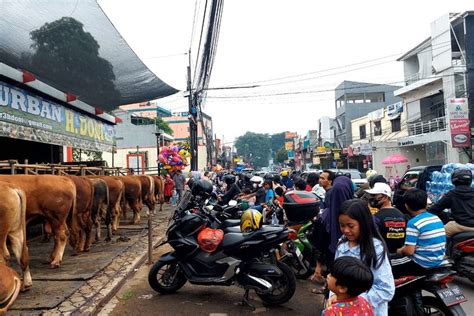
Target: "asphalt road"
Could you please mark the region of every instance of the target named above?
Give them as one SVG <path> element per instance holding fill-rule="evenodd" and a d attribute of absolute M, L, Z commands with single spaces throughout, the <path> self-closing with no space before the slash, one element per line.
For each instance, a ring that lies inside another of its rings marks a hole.
<path fill-rule="evenodd" d="M 240 305 L 244 293 L 244 289 L 234 286 L 229 287 L 211 286 L 200 286 L 187 284 L 175 294 L 167 295 L 161 295 L 155 292 L 149 287 L 147 279 L 149 266 L 143 265 L 136 273 L 121 289 L 103 309 L 99 315 L 207 315 L 245 315 L 250 313 L 265 315 L 286 315 L 290 313 L 296 315 L 320 315 L 319 310 L 322 306 L 322 295 L 311 293 L 311 289 L 318 285 L 306 280 L 297 280 L 297 287 L 296 292 L 292 299 L 282 306 L 270 307 L 265 307 L 255 293 L 251 291 L 251 303 L 257 308 L 253 311 L 250 307 Z M 166 250 L 161 250 L 157 256 Z"/>

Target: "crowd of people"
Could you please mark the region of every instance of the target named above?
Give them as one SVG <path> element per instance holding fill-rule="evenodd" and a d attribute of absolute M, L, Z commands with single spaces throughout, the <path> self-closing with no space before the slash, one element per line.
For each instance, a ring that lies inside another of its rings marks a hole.
<path fill-rule="evenodd" d="M 188 174 L 188 178 L 202 179 L 210 181 L 223 188 L 219 195 L 219 203 L 226 205 L 230 200 L 238 198 L 248 201 L 252 208 L 262 212 L 268 224 L 283 221 L 273 216 L 265 216 L 273 202 L 282 206 L 285 193 L 292 190 L 312 192 L 320 202 L 320 212 L 313 220 L 314 224 L 311 238 L 317 255 L 314 273 L 309 279 L 324 283 L 330 291 L 325 315 L 339 315 L 340 310 L 350 314 L 367 315 L 388 315 L 388 303 L 392 300 L 395 290 L 394 278 L 407 274 L 420 275 L 427 269 L 442 265 L 445 261 L 446 238 L 462 231 L 474 231 L 474 193 L 470 186 L 472 179 L 472 171 L 458 170 L 453 174 L 452 179 L 455 189 L 435 204 L 428 207 L 429 200 L 426 191 L 414 188 L 409 190 L 402 196 L 407 213 L 403 213 L 392 204 L 393 190 L 386 178 L 369 169 L 367 184 L 357 188 L 347 175 L 337 174 L 329 170 L 325 170 L 320 173 L 309 173 L 305 180 L 297 174 L 284 171 L 279 174 L 268 174 L 262 177 L 246 174 L 196 172 Z M 177 172 L 166 179 L 165 194 L 172 204 L 173 191 L 179 201 L 187 179 L 181 172 Z M 446 208 L 451 208 L 454 220 L 444 225 L 438 215 Z M 421 292 L 419 297 L 414 298 L 421 309 Z"/>

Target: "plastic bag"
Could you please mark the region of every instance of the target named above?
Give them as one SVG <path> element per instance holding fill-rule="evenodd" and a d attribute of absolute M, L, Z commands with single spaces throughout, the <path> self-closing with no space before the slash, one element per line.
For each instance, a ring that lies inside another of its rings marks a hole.
<path fill-rule="evenodd" d="M 198 235 L 198 243 L 200 247 L 200 249 L 206 252 L 210 253 L 214 252 L 222 241 L 224 236 L 224 232 L 223 231 L 219 229 L 205 228 Z"/>

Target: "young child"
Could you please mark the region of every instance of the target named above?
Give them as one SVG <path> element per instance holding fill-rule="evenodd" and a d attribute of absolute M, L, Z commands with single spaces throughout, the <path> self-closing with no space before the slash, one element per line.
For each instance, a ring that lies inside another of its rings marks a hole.
<path fill-rule="evenodd" d="M 362 293 L 361 296 L 368 301 L 373 308 L 374 315 L 383 316 L 388 314 L 388 303 L 393 297 L 395 290 L 395 286 L 391 268 L 387 255 L 387 250 L 384 242 L 377 229 L 372 215 L 369 210 L 367 202 L 359 199 L 352 199 L 344 202 L 341 207 L 341 211 L 339 217 L 339 225 L 343 235 L 339 241 L 335 255 L 336 259 L 343 256 L 350 256 L 360 259 L 373 272 L 373 285 L 366 293 Z M 331 305 L 337 298 L 334 293 L 330 293 L 327 306 Z"/>
<path fill-rule="evenodd" d="M 426 268 L 431 268 L 436 267 L 442 264 L 444 260 L 446 239 L 446 233 L 442 222 L 439 217 L 426 211 L 427 201 L 427 193 L 419 189 L 411 189 L 406 192 L 403 197 L 405 204 L 407 210 L 412 217 L 407 224 L 405 245 L 397 250 L 397 254 L 401 256 L 407 256 L 400 259 L 392 259 L 392 267 L 394 276 L 398 277 L 402 275 L 419 275 L 424 273 Z"/>
<path fill-rule="evenodd" d="M 360 260 L 356 258 L 348 256 L 343 256 L 335 260 L 330 273 L 327 277 L 327 287 L 337 296 L 336 300 L 324 311 L 323 316 L 341 316 L 345 315 L 358 316 L 373 316 L 374 314 L 371 306 L 364 298 L 359 295 L 369 290 L 373 284 L 373 275 L 370 269 Z"/>
<path fill-rule="evenodd" d="M 172 206 L 176 206 L 177 204 L 177 192 L 175 188 L 174 187 L 172 191 L 171 204 Z"/>

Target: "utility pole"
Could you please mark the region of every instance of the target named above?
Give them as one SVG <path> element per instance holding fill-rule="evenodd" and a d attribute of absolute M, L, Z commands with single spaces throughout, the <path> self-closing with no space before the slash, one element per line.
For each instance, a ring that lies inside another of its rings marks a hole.
<path fill-rule="evenodd" d="M 198 167 L 198 157 L 197 134 L 197 109 L 194 103 L 196 102 L 192 91 L 191 76 L 191 69 L 190 64 L 187 68 L 187 87 L 189 95 L 188 96 L 189 115 L 190 133 L 190 140 L 191 162 L 191 171 L 197 171 Z"/>

